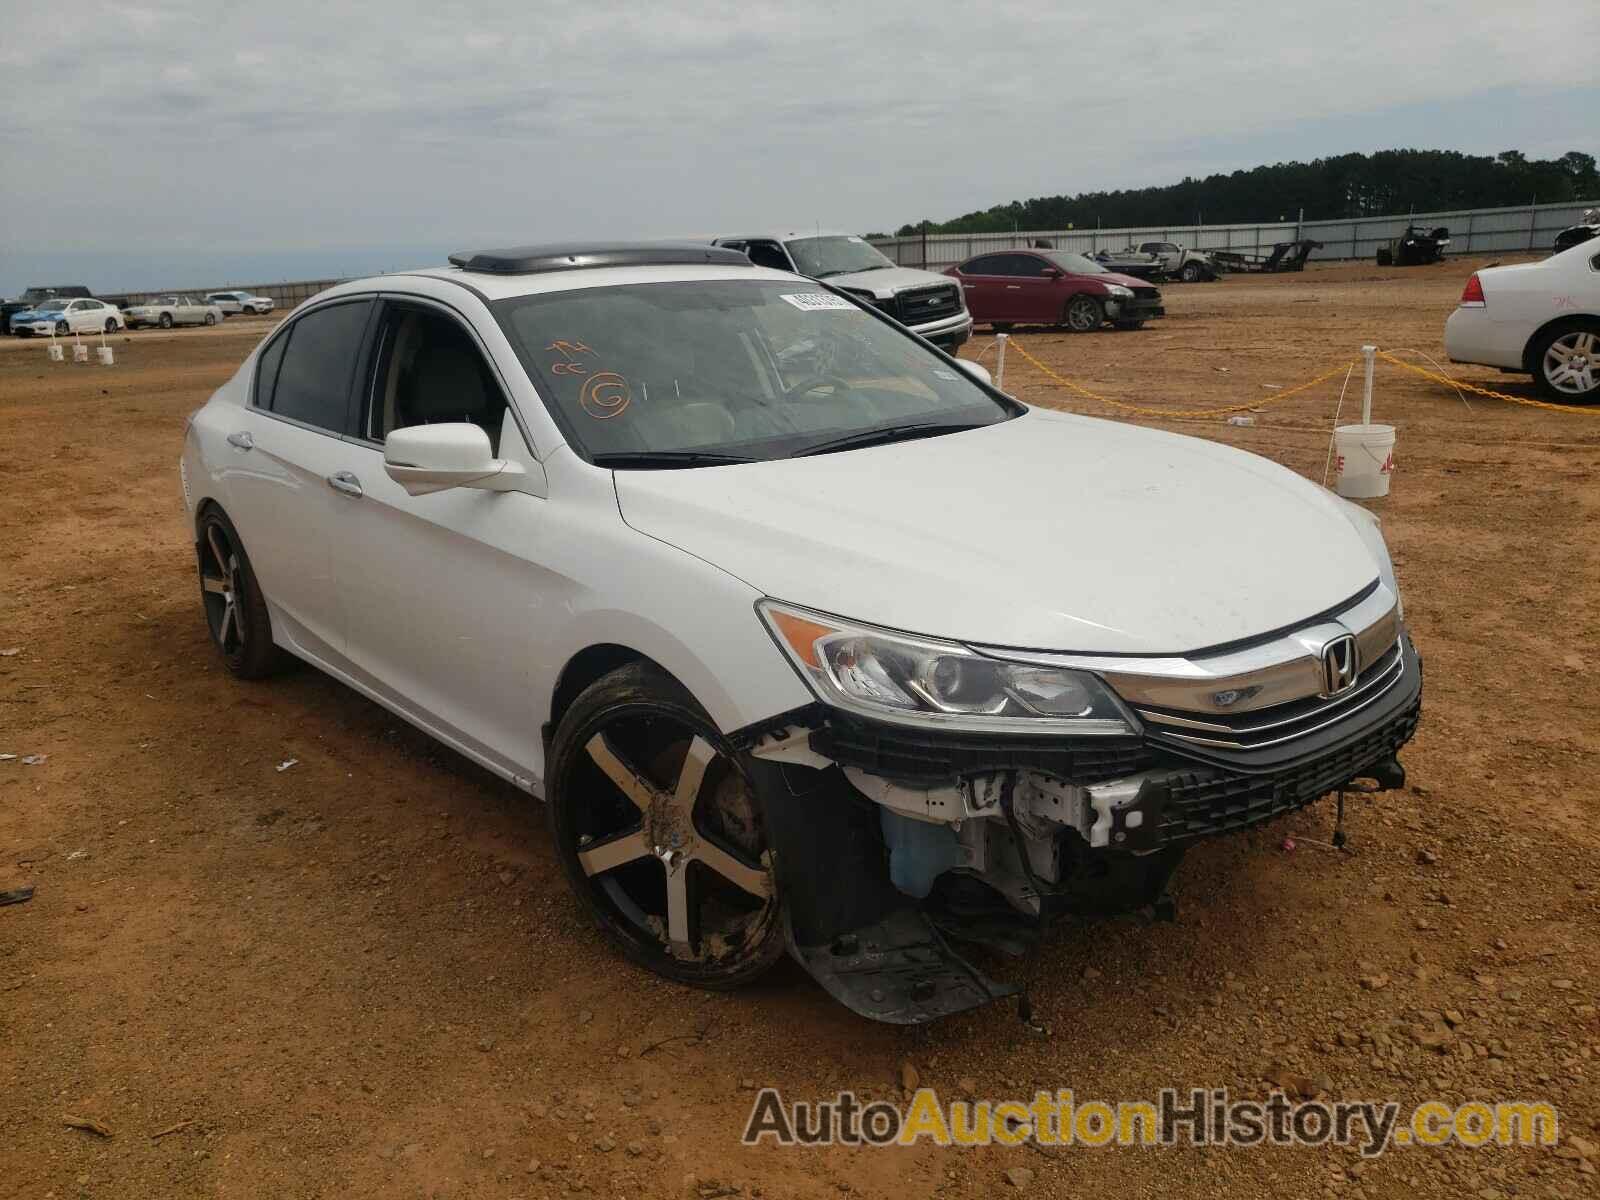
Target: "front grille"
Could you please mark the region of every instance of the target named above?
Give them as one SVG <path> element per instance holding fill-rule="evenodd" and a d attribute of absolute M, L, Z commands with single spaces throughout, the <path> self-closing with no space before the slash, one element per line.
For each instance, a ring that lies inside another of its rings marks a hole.
<path fill-rule="evenodd" d="M 1152 765 L 1153 759 L 1139 738 L 1043 738 L 927 731 L 860 720 L 838 712 L 830 712 L 825 727 L 810 735 L 813 749 L 841 765 L 856 767 L 875 775 L 905 780 L 952 781 L 963 776 L 990 771 L 1025 769 L 1039 770 L 1078 783 L 1095 783 L 1124 777 Z"/>
<path fill-rule="evenodd" d="M 1405 664 L 1399 641 L 1362 671 L 1352 689 L 1333 698 L 1309 697 L 1236 714 L 1203 713 L 1153 706 L 1133 706 L 1153 738 L 1177 743 L 1228 750 L 1253 750 L 1284 744 L 1350 717 L 1380 698 L 1404 678 Z"/>
<path fill-rule="evenodd" d="M 1248 827 L 1302 807 L 1361 774 L 1363 770 L 1394 756 L 1415 732 L 1420 713 L 1420 699 L 1379 728 L 1301 764 L 1267 775 L 1239 775 L 1223 771 L 1202 769 L 1177 772 L 1168 777 L 1169 800 L 1159 826 L 1161 840 L 1170 845 Z"/>
<path fill-rule="evenodd" d="M 955 284 L 913 289 L 899 292 L 896 297 L 899 320 L 908 325 L 916 325 L 957 314 L 962 308 L 959 289 Z"/>

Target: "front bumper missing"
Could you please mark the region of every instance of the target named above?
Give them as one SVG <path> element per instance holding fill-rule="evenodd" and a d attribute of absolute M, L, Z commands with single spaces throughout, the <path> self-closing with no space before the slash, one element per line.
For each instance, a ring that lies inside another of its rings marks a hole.
<path fill-rule="evenodd" d="M 1196 840 L 1251 828 L 1339 790 L 1378 791 L 1403 787 L 1405 775 L 1396 755 L 1416 731 L 1421 702 L 1421 664 L 1406 640 L 1407 677 L 1376 706 L 1324 737 L 1300 757 L 1228 763 L 1151 738 L 1059 740 L 947 735 L 874 725 L 813 708 L 785 727 L 751 739 L 753 775 L 767 815 L 767 831 L 786 905 L 791 953 L 830 993 L 860 1015 L 893 1023 L 920 1023 L 1018 993 L 1019 988 L 992 980 L 957 953 L 946 934 L 1011 952 L 1054 916 L 1114 912 L 1161 902 L 1167 877 L 1185 847 Z M 927 899 L 937 881 L 986 885 L 1000 909 L 964 925 Z M 1095 876 L 1120 880 L 1114 895 L 1098 893 Z M 913 859 L 894 861 L 905 848 Z"/>

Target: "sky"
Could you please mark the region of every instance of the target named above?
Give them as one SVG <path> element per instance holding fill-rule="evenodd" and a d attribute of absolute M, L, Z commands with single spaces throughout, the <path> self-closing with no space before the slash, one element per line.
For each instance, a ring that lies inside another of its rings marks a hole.
<path fill-rule="evenodd" d="M 702 236 L 811 225 L 866 232 L 1026 197 L 1162 183 L 1269 162 L 1405 146 L 1547 157 L 1600 150 L 1600 3 L 1595 0 L 1342 0 L 1224 0 L 1133 5 L 874 0 L 870 3 L 623 3 L 325 3 L 173 4 L 84 0 L 44 11 L 35 0 L 0 0 L 0 81 L 0 296 L 31 284 L 84 283 L 103 291 L 335 276 L 438 263 L 449 250 L 574 238 Z"/>

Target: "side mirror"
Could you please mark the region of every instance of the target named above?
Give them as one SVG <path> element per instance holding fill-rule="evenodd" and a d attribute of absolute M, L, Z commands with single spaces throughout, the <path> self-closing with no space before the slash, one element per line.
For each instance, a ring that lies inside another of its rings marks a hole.
<path fill-rule="evenodd" d="M 957 365 L 979 383 L 986 386 L 993 386 L 991 373 L 980 363 L 974 360 L 966 359 L 956 359 Z"/>
<path fill-rule="evenodd" d="M 493 457 L 486 431 L 472 423 L 441 423 L 406 427 L 393 430 L 386 439 L 384 451 L 385 472 L 413 497 L 462 486 L 493 491 L 517 490 L 525 473 L 521 464 Z"/>
<path fill-rule="evenodd" d="M 1047 267 L 1043 273 L 1045 277 L 1054 279 L 1063 277 L 1065 273 L 1063 270 L 1057 267 Z"/>

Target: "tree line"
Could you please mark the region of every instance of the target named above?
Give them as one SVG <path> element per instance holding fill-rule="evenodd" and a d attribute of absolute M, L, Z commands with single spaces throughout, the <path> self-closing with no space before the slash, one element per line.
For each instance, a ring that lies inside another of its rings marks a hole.
<path fill-rule="evenodd" d="M 1589 200 L 1600 197 L 1600 180 L 1594 155 L 1573 151 L 1551 160 L 1529 160 L 1521 151 L 1509 150 L 1491 158 L 1452 151 L 1397 149 L 1369 154 L 1354 153 L 1302 162 L 1278 163 L 1155 187 L 1090 192 L 1013 201 L 942 222 L 925 220 L 900 226 L 897 237 L 928 233 L 972 233 L 1034 230 L 1270 222 L 1296 219 L 1303 208 L 1306 221 L 1441 210 Z"/>

